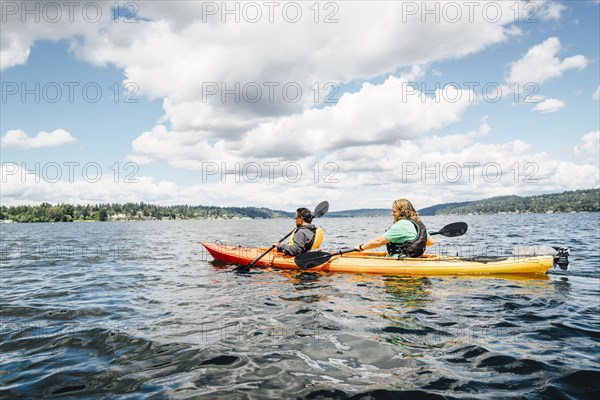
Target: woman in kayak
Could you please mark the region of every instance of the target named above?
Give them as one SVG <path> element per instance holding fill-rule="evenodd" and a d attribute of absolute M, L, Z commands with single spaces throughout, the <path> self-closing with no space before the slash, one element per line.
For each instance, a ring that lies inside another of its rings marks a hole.
<path fill-rule="evenodd" d="M 313 248 L 318 248 L 321 244 L 323 237 L 322 230 L 311 223 L 313 218 L 313 216 L 310 210 L 306 208 L 298 208 L 296 211 L 296 217 L 295 219 L 296 229 L 293 234 L 288 243 L 275 243 L 278 251 L 283 252 L 287 255 L 294 256 L 301 254 Z"/>
<path fill-rule="evenodd" d="M 392 256 L 405 257 L 419 257 L 424 253 L 425 247 L 435 243 L 428 234 L 424 224 L 421 222 L 417 212 L 409 201 L 405 199 L 398 199 L 392 203 L 392 212 L 394 223 L 384 234 L 355 247 L 355 250 L 360 251 L 366 250 L 386 245 L 388 254 Z"/>

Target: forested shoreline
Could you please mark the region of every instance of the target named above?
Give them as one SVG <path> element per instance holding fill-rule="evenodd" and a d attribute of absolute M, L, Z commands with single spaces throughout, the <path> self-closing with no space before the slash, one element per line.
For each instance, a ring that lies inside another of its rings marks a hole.
<path fill-rule="evenodd" d="M 55 205 L 44 203 L 38 205 L 0 206 L 0 222 L 60 222 L 134 220 L 177 220 L 200 219 L 257 219 L 293 217 L 294 212 L 253 207 L 229 207 L 181 205 L 165 206 L 141 202 L 137 203 L 105 203 L 93 205 L 74 205 L 62 203 Z M 531 213 L 600 212 L 600 189 L 589 189 L 525 197 L 515 196 L 501 196 L 477 201 L 441 204 L 419 210 L 421 216 L 435 215 L 502 214 Z M 389 215 L 389 209 L 358 209 L 354 210 L 328 212 L 324 217 L 364 217 Z"/>
<path fill-rule="evenodd" d="M 39 205 L 27 205 L 6 207 L 0 206 L 0 220 L 18 222 L 69 222 L 129 220 L 169 220 L 202 219 L 250 219 L 267 218 L 290 217 L 293 213 L 264 208 L 248 207 L 227 207 L 182 205 L 164 206 L 140 202 L 140 203 L 81 205 L 61 204 L 53 205 L 45 202 Z"/>
<path fill-rule="evenodd" d="M 543 213 L 595 212 L 600 212 L 600 189 L 590 189 L 586 190 L 568 191 L 560 193 L 555 193 L 532 196 L 500 196 L 476 201 L 457 203 L 450 203 L 438 205 L 419 210 L 420 215 L 443 215 L 498 214 Z"/>

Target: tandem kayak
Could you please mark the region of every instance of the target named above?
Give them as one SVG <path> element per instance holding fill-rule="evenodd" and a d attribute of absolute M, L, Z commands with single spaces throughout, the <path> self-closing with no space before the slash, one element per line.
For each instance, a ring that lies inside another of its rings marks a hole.
<path fill-rule="evenodd" d="M 467 258 L 426 254 L 418 258 L 394 258 L 386 257 L 385 252 L 352 252 L 332 257 L 328 262 L 310 269 L 313 271 L 341 272 L 352 273 L 366 273 L 396 275 L 425 275 L 500 274 L 544 274 L 554 265 L 557 259 L 552 255 L 491 257 Z M 227 263 L 242 265 L 248 264 L 262 254 L 267 248 L 252 248 L 237 246 L 230 246 L 219 243 L 201 243 L 214 259 Z M 257 266 L 299 270 L 292 257 L 273 250 L 256 263 Z"/>

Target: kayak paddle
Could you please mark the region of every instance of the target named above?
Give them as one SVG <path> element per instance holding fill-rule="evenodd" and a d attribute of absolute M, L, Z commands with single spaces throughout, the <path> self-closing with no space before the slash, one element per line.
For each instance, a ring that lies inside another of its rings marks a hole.
<path fill-rule="evenodd" d="M 294 259 L 295 263 L 300 269 L 304 270 L 316 267 L 326 263 L 334 256 L 349 253 L 355 251 L 355 249 L 349 249 L 333 253 L 330 253 L 321 251 L 309 252 L 301 254 Z M 431 235 L 435 235 L 439 234 L 448 237 L 455 237 L 463 235 L 467 232 L 468 226 L 465 222 L 456 222 L 445 226 L 445 227 L 438 231 L 429 233 Z"/>
<path fill-rule="evenodd" d="M 434 235 L 439 234 L 448 237 L 455 237 L 464 235 L 468 229 L 468 225 L 464 222 L 455 222 L 457 223 L 452 223 L 445 226 L 440 231 L 429 233 L 430 235 Z"/>
<path fill-rule="evenodd" d="M 295 228 L 278 241 L 277 244 L 273 245 L 253 261 L 246 265 L 241 265 L 234 268 L 234 272 L 242 273 L 246 272 L 251 268 L 262 258 L 276 247 L 280 243 L 286 239 L 295 232 L 297 228 Z M 316 206 L 313 213 L 313 218 L 317 218 L 322 216 L 326 214 L 330 205 L 327 201 L 323 201 Z"/>

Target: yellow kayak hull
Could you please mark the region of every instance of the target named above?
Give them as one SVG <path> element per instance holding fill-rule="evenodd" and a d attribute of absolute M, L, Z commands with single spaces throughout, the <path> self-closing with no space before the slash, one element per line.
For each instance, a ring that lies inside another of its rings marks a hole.
<path fill-rule="evenodd" d="M 407 258 L 399 259 L 386 257 L 384 252 L 353 252 L 338 256 L 334 256 L 326 263 L 309 270 L 314 271 L 381 274 L 392 275 L 475 275 L 484 274 L 488 275 L 507 274 L 544 274 L 554 265 L 554 259 L 552 255 L 536 256 L 510 256 L 502 258 L 490 258 L 484 261 L 473 259 L 426 254 L 418 258 Z M 252 248 L 236 246 L 229 246 L 218 243 L 201 243 L 215 260 L 238 265 L 246 265 L 254 260 L 267 250 L 266 248 Z M 299 270 L 294 261 L 294 257 L 288 256 L 276 251 L 271 251 L 255 264 L 257 266 Z"/>

